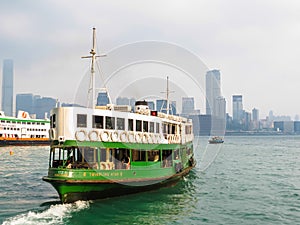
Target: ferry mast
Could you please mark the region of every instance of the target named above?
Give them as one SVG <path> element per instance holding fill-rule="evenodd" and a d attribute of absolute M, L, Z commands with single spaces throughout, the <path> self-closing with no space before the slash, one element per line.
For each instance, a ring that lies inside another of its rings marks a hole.
<path fill-rule="evenodd" d="M 96 55 L 96 28 L 93 28 L 93 35 L 92 48 L 90 52 L 90 56 L 84 56 L 80 58 L 91 58 L 91 67 L 90 74 L 91 72 L 90 83 L 90 87 L 88 93 L 92 92 L 92 107 L 93 109 L 96 105 L 95 96 L 95 66 L 96 58 L 106 56 L 105 54 L 100 55 Z"/>

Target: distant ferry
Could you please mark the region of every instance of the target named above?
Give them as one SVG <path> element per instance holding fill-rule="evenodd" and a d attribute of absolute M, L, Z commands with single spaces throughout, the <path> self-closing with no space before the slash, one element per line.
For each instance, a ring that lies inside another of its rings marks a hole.
<path fill-rule="evenodd" d="M 17 117 L 13 117 L 5 116 L 4 112 L 0 110 L 0 146 L 15 145 L 50 145 L 49 133 L 50 125 L 50 120 L 46 119 L 34 119 L 30 118 L 29 113 L 24 111 L 19 111 Z"/>
<path fill-rule="evenodd" d="M 209 140 L 210 145 L 211 144 L 219 144 L 224 142 L 225 141 L 221 138 L 223 137 L 215 136 L 213 137 Z"/>

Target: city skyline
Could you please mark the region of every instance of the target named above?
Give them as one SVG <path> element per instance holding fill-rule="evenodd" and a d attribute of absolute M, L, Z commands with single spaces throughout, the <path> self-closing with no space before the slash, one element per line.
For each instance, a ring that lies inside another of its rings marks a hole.
<path fill-rule="evenodd" d="M 45 112 L 50 113 L 50 104 L 53 108 L 56 104 L 58 98 L 42 97 L 39 95 L 34 95 L 31 93 L 20 93 L 16 94 L 15 99 L 13 94 L 14 84 L 14 72 L 13 60 L 3 60 L 3 68 L 2 77 L 3 81 L 2 92 L 9 96 L 14 100 L 10 100 L 8 106 L 3 106 L 4 103 L 8 100 L 2 97 L 2 112 L 8 109 L 11 114 L 6 112 L 6 115 L 10 115 L 18 113 L 19 110 L 24 110 L 37 115 L 38 118 L 42 118 Z M 221 96 L 221 75 L 219 70 L 214 69 L 206 72 L 206 99 L 206 114 L 201 115 L 212 115 L 219 118 L 219 119 L 226 120 L 225 115 L 226 113 L 230 115 L 228 111 L 226 111 L 226 99 Z M 246 118 L 250 121 L 251 119 L 257 124 L 252 126 L 258 127 L 259 123 L 258 115 L 259 113 L 259 109 L 253 108 L 251 113 L 243 108 L 243 95 L 232 95 L 232 117 L 233 121 L 238 122 Z M 194 96 L 189 97 L 180 97 L 181 112 L 176 106 L 177 102 L 171 100 L 169 113 L 174 114 L 178 113 L 187 116 L 200 114 L 201 109 L 196 108 Z M 113 103 L 120 105 L 128 103 L 133 109 L 135 100 L 133 97 L 129 98 L 122 96 L 118 96 L 113 102 L 109 97 L 106 91 L 102 90 L 97 93 L 97 105 L 105 105 Z M 300 116 L 296 115 L 294 119 L 289 116 L 274 116 L 272 110 L 270 110 L 268 116 L 264 117 L 268 120 L 287 121 L 291 120 L 298 121 Z M 159 108 L 166 104 L 164 98 L 156 100 L 156 104 L 152 101 L 149 102 L 152 108 L 160 111 Z M 73 105 L 74 103 L 59 102 L 60 104 Z M 33 110 L 33 108 L 41 108 L 41 110 Z"/>

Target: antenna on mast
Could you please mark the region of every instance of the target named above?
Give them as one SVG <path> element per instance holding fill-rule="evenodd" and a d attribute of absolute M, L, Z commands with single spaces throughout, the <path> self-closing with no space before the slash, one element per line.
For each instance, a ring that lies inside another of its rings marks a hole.
<path fill-rule="evenodd" d="M 101 57 L 107 56 L 105 54 L 97 55 L 96 54 L 96 28 L 93 28 L 93 35 L 92 48 L 90 52 L 91 55 L 89 56 L 84 56 L 80 58 L 91 58 L 91 68 L 90 73 L 91 71 L 90 84 L 89 93 L 92 92 L 92 108 L 94 108 L 96 104 L 95 103 L 95 64 L 96 58 Z"/>
<path fill-rule="evenodd" d="M 167 110 L 166 114 L 169 115 L 170 107 L 169 95 L 170 93 L 174 93 L 174 91 L 170 91 L 169 88 L 169 76 L 167 76 L 167 87 L 166 92 L 160 92 L 162 93 L 166 93 L 166 103 L 167 101 L 166 112 Z M 163 110 L 163 106 L 162 104 L 162 108 Z M 171 109 L 172 111 L 172 106 Z M 172 112 L 173 114 L 173 111 Z"/>

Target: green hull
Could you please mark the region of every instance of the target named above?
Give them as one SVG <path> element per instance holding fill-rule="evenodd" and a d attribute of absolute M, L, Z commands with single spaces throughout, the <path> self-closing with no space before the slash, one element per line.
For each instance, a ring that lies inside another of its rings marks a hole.
<path fill-rule="evenodd" d="M 51 183 L 58 193 L 62 202 L 67 203 L 73 202 L 79 200 L 89 200 L 100 199 L 130 194 L 157 189 L 162 187 L 171 186 L 175 184 L 185 175 L 193 168 L 192 166 L 187 168 L 181 172 L 173 175 L 169 177 L 164 177 L 152 179 L 124 180 L 106 180 L 108 181 L 100 180 L 67 180 L 55 179 L 47 177 L 42 178 L 45 181 Z"/>

